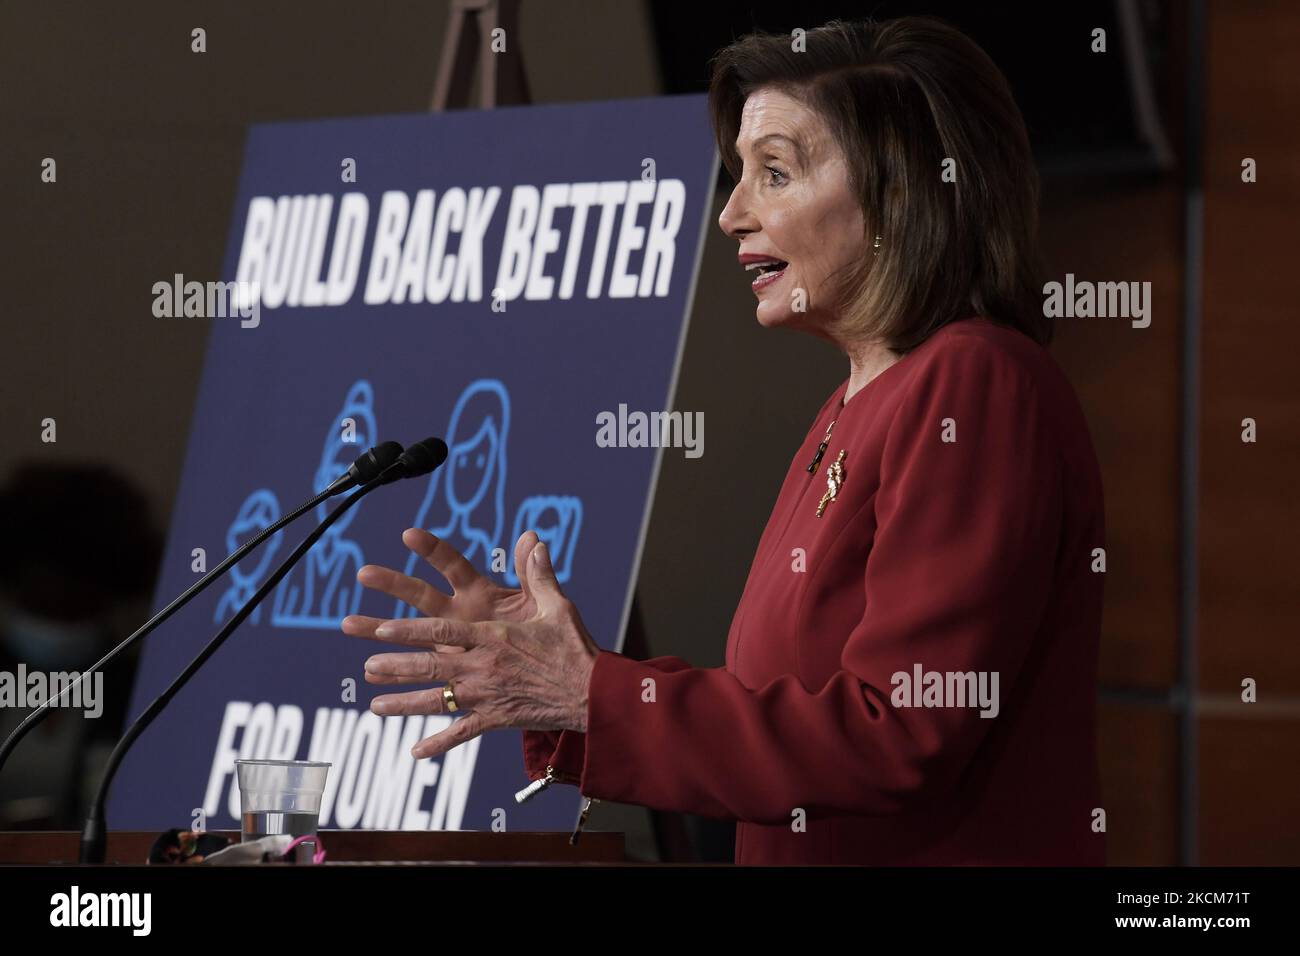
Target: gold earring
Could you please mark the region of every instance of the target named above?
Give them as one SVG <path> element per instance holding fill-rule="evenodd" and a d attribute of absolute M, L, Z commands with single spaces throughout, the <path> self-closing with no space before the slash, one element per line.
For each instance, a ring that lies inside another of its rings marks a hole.
<path fill-rule="evenodd" d="M 882 236 L 876 235 L 874 238 L 873 247 L 873 255 L 878 256 L 882 245 Z"/>

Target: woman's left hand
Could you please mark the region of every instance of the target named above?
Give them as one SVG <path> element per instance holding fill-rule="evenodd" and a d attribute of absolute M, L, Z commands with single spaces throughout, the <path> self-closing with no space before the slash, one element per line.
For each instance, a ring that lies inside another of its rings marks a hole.
<path fill-rule="evenodd" d="M 585 731 L 589 682 L 599 649 L 582 622 L 576 607 L 565 597 L 557 581 L 545 544 L 536 539 L 531 548 L 522 537 L 515 550 L 516 572 L 522 587 L 520 604 L 533 612 L 521 620 L 508 619 L 503 611 L 482 619 L 482 602 L 475 602 L 475 614 L 457 605 L 456 593 L 446 600 L 445 616 L 381 621 L 354 615 L 341 622 L 344 633 L 419 649 L 410 652 L 377 654 L 366 661 L 365 680 L 378 684 L 450 683 L 461 719 L 411 748 L 416 759 L 439 755 L 489 730 L 507 728 Z M 382 716 L 447 713 L 442 687 L 376 697 L 371 703 L 371 711 Z M 444 540 L 437 550 L 439 560 L 454 566 L 455 590 L 469 599 L 487 580 Z M 389 578 L 404 577 L 390 571 Z"/>

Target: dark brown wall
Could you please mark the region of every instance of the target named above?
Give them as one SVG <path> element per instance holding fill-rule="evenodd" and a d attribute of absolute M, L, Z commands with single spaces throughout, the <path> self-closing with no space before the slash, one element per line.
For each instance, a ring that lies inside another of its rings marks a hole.
<path fill-rule="evenodd" d="M 1195 112 L 1204 124 L 1202 256 L 1187 259 L 1188 211 L 1182 178 L 1187 171 L 1180 97 L 1164 104 L 1182 160 L 1177 176 L 1155 183 L 1072 189 L 1065 183 L 1049 184 L 1043 211 L 1044 244 L 1054 273 L 1152 281 L 1157 310 L 1150 329 L 1125 331 L 1096 322 L 1064 323 L 1055 352 L 1070 373 L 1087 411 L 1105 476 L 1109 552 L 1102 660 L 1101 755 L 1111 863 L 1294 864 L 1300 859 L 1300 653 L 1296 648 L 1295 540 L 1300 527 L 1300 502 L 1295 493 L 1300 460 L 1300 403 L 1295 370 L 1300 341 L 1290 259 L 1300 192 L 1300 130 L 1291 118 L 1300 107 L 1300 73 L 1293 64 L 1300 33 L 1300 9 L 1291 3 L 1208 4 L 1204 106 Z M 1190 438 L 1199 446 L 1194 525 L 1182 519 L 1183 443 Z M 1200 290 L 1198 363 L 1184 363 L 1187 306 L 1184 285 Z M 1184 387 L 1188 381 L 1200 409 L 1194 437 L 1183 432 Z M 1259 703 L 1241 702 L 1241 681 L 1247 677 L 1259 682 Z M 1244 417 L 1259 421 L 1259 442 L 1240 441 Z M 1241 161 L 1256 158 L 1260 181 L 1242 183 Z M 1180 554 L 1191 545 L 1196 578 L 1180 573 Z M 1192 587 L 1191 620 L 1183 622 L 1179 592 Z M 1184 693 L 1179 682 L 1184 671 L 1195 679 Z M 1175 69 L 1185 69 L 1188 51 L 1181 49 Z"/>
<path fill-rule="evenodd" d="M 1300 99 L 1300 6 L 1280 0 L 1242 4 L 1218 0 L 1210 5 L 1205 208 L 1205 252 L 1201 443 L 1199 654 L 1200 860 L 1207 864 L 1293 864 L 1300 860 L 1300 652 L 1297 648 L 1297 541 L 1300 534 L 1300 497 L 1296 483 L 1300 453 L 1300 315 L 1295 288 L 1297 213 L 1300 208 Z M 1241 702 L 1242 682 L 1249 677 L 1258 683 L 1258 704 Z M 1258 442 L 1242 443 L 1242 421 L 1249 416 L 1258 422 Z M 1241 162 L 1249 156 L 1258 163 L 1258 182 L 1243 183 Z"/>
<path fill-rule="evenodd" d="M 1096 281 L 1151 281 L 1154 307 L 1150 327 L 1139 330 L 1123 319 L 1062 319 L 1053 351 L 1072 379 L 1088 418 L 1102 470 L 1105 491 L 1107 564 L 1100 677 L 1104 689 L 1099 730 L 1109 860 L 1118 864 L 1175 864 L 1179 858 L 1178 719 L 1167 699 L 1179 676 L 1179 612 L 1180 343 L 1183 329 L 1183 205 L 1179 184 L 1164 176 L 1160 181 L 1119 184 L 1058 182 L 1046 184 L 1042 217 L 1043 241 L 1050 276 L 1061 282 L 1067 272 Z"/>

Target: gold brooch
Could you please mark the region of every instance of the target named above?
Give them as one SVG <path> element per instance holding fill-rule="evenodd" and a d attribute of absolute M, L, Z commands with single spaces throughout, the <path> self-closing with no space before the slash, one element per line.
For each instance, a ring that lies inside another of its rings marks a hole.
<path fill-rule="evenodd" d="M 841 449 L 835 462 L 830 465 L 827 471 L 827 490 L 820 500 L 815 517 L 821 518 L 828 503 L 836 499 L 845 476 L 843 462 L 846 456 L 846 450 Z"/>

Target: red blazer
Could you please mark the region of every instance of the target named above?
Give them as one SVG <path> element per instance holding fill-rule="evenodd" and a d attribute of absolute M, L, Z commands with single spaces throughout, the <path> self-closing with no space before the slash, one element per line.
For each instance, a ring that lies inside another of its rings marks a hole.
<path fill-rule="evenodd" d="M 975 317 L 947 325 L 842 404 L 846 381 L 822 408 L 791 464 L 754 559 L 728 638 L 725 668 L 695 668 L 677 657 L 640 662 L 602 650 L 591 677 L 587 733 L 525 731 L 523 745 L 527 775 L 536 780 L 551 764 L 590 797 L 737 821 L 737 864 L 1102 864 L 1105 844 L 1093 817 L 1101 805 L 1095 747 L 1096 675 L 1104 574 L 1094 570 L 1094 550 L 1104 547 L 1102 484 L 1085 420 L 1070 385 L 1046 350 L 1018 332 Z M 815 512 L 842 449 L 843 481 L 821 517 Z M 983 674 L 986 703 L 957 696 Z M 835 425 L 815 475 L 806 471 L 832 420 Z"/>

